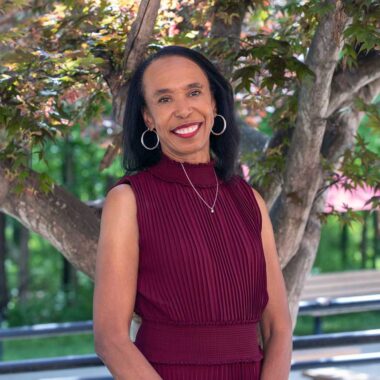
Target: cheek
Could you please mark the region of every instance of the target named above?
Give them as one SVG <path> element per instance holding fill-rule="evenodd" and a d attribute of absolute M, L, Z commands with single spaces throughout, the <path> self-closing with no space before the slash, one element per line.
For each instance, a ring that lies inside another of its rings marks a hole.
<path fill-rule="evenodd" d="M 160 119 L 160 117 L 161 113 L 159 108 L 155 105 L 154 105 L 150 107 L 150 114 L 152 119 L 156 121 L 156 120 Z"/>
<path fill-rule="evenodd" d="M 152 118 L 157 129 L 165 129 L 168 125 L 169 120 L 171 115 L 171 111 L 169 106 L 164 106 L 166 107 L 153 107 L 152 110 Z"/>
<path fill-rule="evenodd" d="M 205 113 L 211 118 L 213 119 L 214 117 L 214 111 L 215 107 L 213 101 L 212 103 L 212 99 L 208 99 L 207 104 L 204 108 Z"/>
<path fill-rule="evenodd" d="M 209 108 L 207 111 L 207 116 L 210 120 L 212 124 L 214 120 L 214 112 L 213 108 Z"/>
<path fill-rule="evenodd" d="M 164 115 L 170 113 L 171 109 L 173 108 L 173 104 L 170 102 L 166 102 L 168 103 L 158 103 L 153 105 L 152 108 L 153 111 L 156 116 L 160 115 Z"/>

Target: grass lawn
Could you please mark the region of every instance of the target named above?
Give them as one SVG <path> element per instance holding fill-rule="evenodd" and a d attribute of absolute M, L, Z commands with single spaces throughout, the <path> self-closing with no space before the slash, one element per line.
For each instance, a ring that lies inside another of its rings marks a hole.
<path fill-rule="evenodd" d="M 37 358 L 43 358 L 60 356 L 75 355 L 90 354 L 94 353 L 93 335 L 91 334 L 79 334 L 77 335 L 27 339 L 9 340 L 3 342 L 3 361 L 30 359 Z"/>
<path fill-rule="evenodd" d="M 372 312 L 354 313 L 322 317 L 322 333 L 328 333 L 375 329 L 380 329 L 380 311 L 370 311 Z M 307 335 L 314 334 L 314 318 L 310 316 L 302 316 L 298 317 L 294 335 Z"/>

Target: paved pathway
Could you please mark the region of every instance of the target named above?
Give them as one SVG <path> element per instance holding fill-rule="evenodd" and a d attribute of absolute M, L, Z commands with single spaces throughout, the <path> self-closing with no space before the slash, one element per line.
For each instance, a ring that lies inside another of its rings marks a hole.
<path fill-rule="evenodd" d="M 370 344 L 366 345 L 337 347 L 315 349 L 295 351 L 293 354 L 293 358 L 298 361 L 309 360 L 326 357 L 332 357 L 338 355 L 345 355 L 365 353 L 376 352 L 380 352 L 380 344 Z M 354 372 L 352 373 L 362 374 L 362 376 L 355 377 L 355 380 L 359 379 L 362 380 L 380 380 L 380 362 L 375 364 L 355 365 L 338 366 L 334 368 L 345 369 Z M 310 378 L 302 375 L 302 371 L 293 371 L 290 376 L 290 380 L 305 380 Z M 353 377 L 348 377 L 343 379 L 348 380 L 354 379 Z M 340 376 L 338 380 L 342 379 Z"/>
<path fill-rule="evenodd" d="M 344 369 L 351 371 L 357 375 L 355 378 L 351 377 L 344 378 L 344 380 L 376 380 L 380 380 L 380 364 L 374 364 L 368 365 L 369 364 L 361 366 L 355 366 L 335 367 Z M 302 375 L 302 371 L 295 371 L 297 372 L 292 372 L 289 380 L 306 380 L 311 378 Z M 342 378 L 337 378 L 337 380 L 343 380 Z"/>

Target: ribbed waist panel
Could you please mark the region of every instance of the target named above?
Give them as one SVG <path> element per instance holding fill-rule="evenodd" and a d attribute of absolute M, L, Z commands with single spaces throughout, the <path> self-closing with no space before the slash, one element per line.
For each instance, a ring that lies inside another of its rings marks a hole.
<path fill-rule="evenodd" d="M 258 344 L 256 323 L 245 323 L 210 325 L 179 325 L 143 320 L 136 336 L 135 344 L 144 355 L 151 362 L 173 364 L 218 364 L 238 362 L 259 361 L 262 359 L 263 355 L 262 351 Z"/>

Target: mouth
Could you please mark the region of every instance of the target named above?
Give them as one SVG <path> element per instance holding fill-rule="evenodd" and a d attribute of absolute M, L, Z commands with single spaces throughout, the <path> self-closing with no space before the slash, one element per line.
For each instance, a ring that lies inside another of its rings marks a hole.
<path fill-rule="evenodd" d="M 181 137 L 191 137 L 195 135 L 198 131 L 203 123 L 201 122 L 197 122 L 193 123 L 188 123 L 175 128 L 175 129 L 171 131 L 173 133 Z"/>

